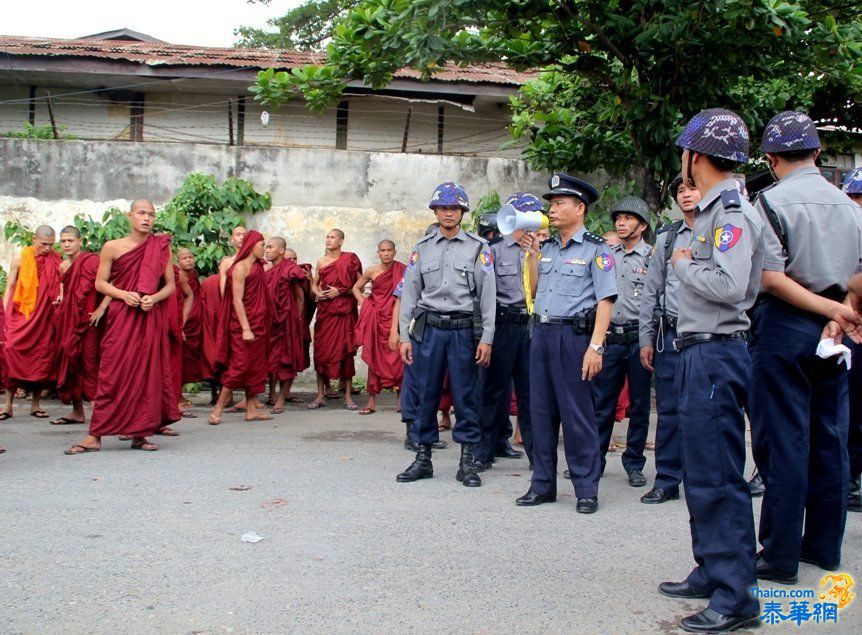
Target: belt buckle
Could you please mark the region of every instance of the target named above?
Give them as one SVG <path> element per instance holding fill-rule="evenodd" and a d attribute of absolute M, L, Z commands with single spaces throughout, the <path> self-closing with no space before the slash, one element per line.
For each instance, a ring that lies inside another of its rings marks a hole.
<path fill-rule="evenodd" d="M 440 318 L 441 326 L 442 328 L 446 328 L 451 326 L 451 316 L 447 315 L 442 315 L 438 317 Z"/>
<path fill-rule="evenodd" d="M 613 334 L 614 333 L 622 336 L 625 332 L 625 328 L 621 326 L 616 326 L 612 327 Z"/>
<path fill-rule="evenodd" d="M 542 314 L 539 318 L 539 322 L 545 324 L 549 323 L 550 319 L 548 315 L 546 314 Z"/>
<path fill-rule="evenodd" d="M 673 341 L 673 345 L 674 351 L 678 353 L 682 351 L 684 347 L 683 346 L 683 339 L 681 338 L 675 338 Z"/>

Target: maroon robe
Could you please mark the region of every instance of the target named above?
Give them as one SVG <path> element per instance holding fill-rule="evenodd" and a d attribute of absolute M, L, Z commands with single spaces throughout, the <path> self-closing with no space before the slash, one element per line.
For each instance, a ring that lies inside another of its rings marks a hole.
<path fill-rule="evenodd" d="M 222 301 L 218 274 L 216 273 L 206 278 L 201 285 L 201 311 L 202 315 L 201 352 L 201 361 L 203 378 L 214 380 L 219 378 L 215 368 L 218 349 L 218 336 L 219 318 Z"/>
<path fill-rule="evenodd" d="M 255 260 L 245 281 L 244 292 L 242 299 L 249 325 L 255 339 L 251 341 L 242 340 L 242 328 L 233 305 L 232 277 L 236 265 L 250 255 L 255 244 L 264 238 L 259 232 L 252 230 L 246 234 L 242 246 L 228 271 L 219 319 L 218 352 L 216 358 L 216 370 L 221 372 L 221 385 L 230 389 L 239 389 L 261 392 L 265 389 L 269 367 L 269 337 L 271 316 L 269 294 L 262 260 Z"/>
<path fill-rule="evenodd" d="M 193 304 L 183 326 L 183 333 L 184 337 L 182 349 L 182 384 L 198 383 L 204 378 L 203 372 L 201 342 L 202 337 L 203 319 L 201 296 L 201 284 L 197 274 L 194 270 L 187 271 L 188 283 L 193 293 Z"/>
<path fill-rule="evenodd" d="M 5 356 L 5 312 L 1 306 L 0 308 L 0 390 L 5 390 L 7 386 L 8 378 Z"/>
<path fill-rule="evenodd" d="M 169 336 L 169 306 L 175 299 L 170 297 L 158 303 L 148 312 L 116 300 L 108 308 L 102 344 L 98 384 L 90 426 L 90 434 L 96 436 L 127 435 L 137 437 L 149 436 L 164 425 L 179 420 L 178 402 L 172 382 Z M 145 241 L 113 261 L 110 282 L 117 289 L 135 291 L 142 295 L 155 295 L 164 284 L 164 272 L 170 257 L 170 235 L 149 235 Z"/>
<path fill-rule="evenodd" d="M 47 255 L 35 257 L 39 283 L 35 308 L 28 319 L 20 312 L 13 299 L 10 299 L 6 321 L 6 358 L 8 387 L 23 386 L 34 389 L 52 384 L 56 379 L 56 308 L 54 304 L 60 293 L 60 276 L 59 269 L 62 259 L 53 249 Z"/>
<path fill-rule="evenodd" d="M 286 381 L 294 378 L 308 366 L 304 364 L 304 320 L 296 300 L 296 288 L 304 295 L 301 285 L 303 281 L 307 281 L 306 271 L 293 261 L 284 259 L 266 272 L 272 310 L 270 353 L 270 374 L 275 381 Z"/>
<path fill-rule="evenodd" d="M 313 266 L 309 263 L 305 263 L 298 265 L 306 272 L 306 279 L 300 283 L 305 296 L 305 309 L 303 317 L 303 349 L 304 353 L 303 366 L 303 370 L 309 367 L 311 363 L 310 349 L 312 340 L 311 327 L 316 310 L 316 299 L 312 291 L 312 277 Z"/>
<path fill-rule="evenodd" d="M 58 395 L 63 403 L 70 404 L 77 400 L 93 401 L 97 392 L 99 365 L 99 350 L 103 320 L 97 328 L 89 324 L 90 314 L 96 310 L 104 297 L 96 291 L 95 283 L 100 261 L 98 254 L 81 252 L 61 277 L 64 290 L 63 300 L 57 311 L 57 334 L 59 342 L 57 387 Z"/>
<path fill-rule="evenodd" d="M 371 295 L 363 302 L 356 329 L 355 344 L 362 347 L 362 358 L 369 367 L 367 390 L 371 394 L 379 394 L 382 388 L 400 388 L 403 372 L 403 364 L 399 351 L 391 351 L 388 345 L 392 320 L 393 308 L 396 300 L 393 291 L 403 276 L 407 266 L 395 260 L 390 268 L 379 275 L 372 281 Z"/>
<path fill-rule="evenodd" d="M 342 378 L 352 378 L 355 374 L 354 359 L 356 348 L 354 344 L 355 330 L 358 317 L 357 302 L 352 292 L 352 288 L 361 275 L 361 262 L 355 254 L 348 252 L 343 252 L 338 260 L 321 268 L 318 273 L 319 277 L 319 289 L 324 290 L 328 287 L 336 287 L 341 294 L 330 300 L 318 300 L 314 339 L 314 357 L 315 371 L 327 379 Z"/>
<path fill-rule="evenodd" d="M 182 399 L 182 339 L 183 317 L 183 305 L 185 298 L 180 282 L 180 274 L 179 267 L 174 263 L 173 268 L 175 287 L 175 296 L 166 300 L 168 311 L 170 354 L 171 380 L 177 403 Z"/>

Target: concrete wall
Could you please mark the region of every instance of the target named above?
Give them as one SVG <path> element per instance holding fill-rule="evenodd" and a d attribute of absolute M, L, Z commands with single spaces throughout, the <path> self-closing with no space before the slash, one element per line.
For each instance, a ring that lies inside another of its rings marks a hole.
<path fill-rule="evenodd" d="M 503 196 L 518 190 L 544 192 L 547 175 L 532 173 L 522 161 L 510 159 L 247 146 L 241 147 L 202 144 L 69 141 L 65 142 L 0 139 L 0 226 L 13 217 L 32 227 L 45 222 L 58 229 L 71 221 L 76 213 L 87 213 L 97 219 L 111 205 L 126 207 L 132 199 L 148 197 L 159 206 L 169 200 L 191 171 L 210 173 L 220 180 L 233 176 L 249 180 L 258 191 L 272 193 L 273 210 L 248 218 L 248 226 L 262 230 L 267 235 L 283 235 L 304 261 L 314 263 L 323 253 L 323 239 L 327 230 L 337 226 L 347 233 L 345 249 L 358 253 L 364 265 L 372 264 L 378 240 L 389 237 L 398 244 L 400 258 L 406 259 L 411 246 L 434 218 L 426 206 L 436 184 L 452 179 L 464 184 L 473 202 L 493 189 Z M 4 240 L 0 245 L 0 263 L 7 268 L 12 249 Z"/>

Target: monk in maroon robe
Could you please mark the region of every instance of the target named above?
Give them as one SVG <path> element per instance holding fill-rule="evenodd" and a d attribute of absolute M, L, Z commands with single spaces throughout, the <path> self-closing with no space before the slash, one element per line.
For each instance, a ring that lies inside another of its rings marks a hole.
<path fill-rule="evenodd" d="M 271 312 L 263 258 L 265 246 L 264 237 L 258 232 L 253 230 L 246 233 L 242 246 L 236 256 L 233 265 L 226 271 L 226 280 L 220 315 L 218 341 L 219 347 L 216 359 L 216 371 L 221 373 L 220 378 L 222 386 L 220 397 L 209 419 L 209 423 L 215 425 L 221 423 L 221 417 L 234 389 L 244 390 L 246 399 L 246 421 L 268 420 L 273 417 L 257 411 L 257 394 L 265 389 L 268 371 L 269 339 Z"/>
<path fill-rule="evenodd" d="M 6 387 L 7 377 L 5 359 L 5 312 L 0 306 L 0 390 L 5 391 Z M 5 453 L 5 449 L 0 445 L 0 454 Z M 0 413 L 1 415 L 6 413 Z"/>
<path fill-rule="evenodd" d="M 211 394 L 211 400 L 210 405 L 216 405 L 221 388 L 218 382 L 218 374 L 215 368 L 215 362 L 218 351 L 218 324 L 221 307 L 221 295 L 219 286 L 220 282 L 218 274 L 213 274 L 204 279 L 201 285 L 202 330 L 201 337 L 201 367 L 203 378 L 210 382 Z"/>
<path fill-rule="evenodd" d="M 350 410 L 359 410 L 351 395 L 351 381 L 355 374 L 354 359 L 356 348 L 354 344 L 355 329 L 358 317 L 357 302 L 352 290 L 361 273 L 362 268 L 360 260 L 354 253 L 342 252 L 344 233 L 338 229 L 332 229 L 326 236 L 326 255 L 317 262 L 317 273 L 312 286 L 318 304 L 314 338 L 314 360 L 318 390 L 316 398 L 307 408 L 314 409 L 325 405 L 325 390 L 331 379 L 338 378 L 345 393 L 345 407 Z"/>
<path fill-rule="evenodd" d="M 60 233 L 61 248 L 69 258 L 61 264 L 63 297 L 57 313 L 58 364 L 57 391 L 61 401 L 72 406 L 72 412 L 51 422 L 55 425 L 77 424 L 85 423 L 84 401 L 93 401 L 96 395 L 99 366 L 99 350 L 102 330 L 99 324 L 111 301 L 110 296 L 104 296 L 97 291 L 95 285 L 99 264 L 99 255 L 83 251 L 80 231 L 75 226 L 66 226 Z"/>
<path fill-rule="evenodd" d="M 203 325 L 203 317 L 201 295 L 201 283 L 195 269 L 195 260 L 192 251 L 186 247 L 177 251 L 178 262 L 181 272 L 185 277 L 192 294 L 192 303 L 184 320 L 183 328 L 182 384 L 188 384 L 200 382 L 203 378 L 201 341 Z"/>
<path fill-rule="evenodd" d="M 398 353 L 391 350 L 389 344 L 392 327 L 393 308 L 396 300 L 393 292 L 403 276 L 407 266 L 395 260 L 396 252 L 395 244 L 389 239 L 379 242 L 377 254 L 381 263 L 366 270 L 354 286 L 353 292 L 360 306 L 360 314 L 356 329 L 355 345 L 362 348 L 362 358 L 368 366 L 368 376 L 367 387 L 369 398 L 368 405 L 358 413 L 364 416 L 376 412 L 376 397 L 383 388 L 394 388 L 399 391 L 403 373 L 403 362 Z M 371 282 L 371 293 L 366 299 L 363 293 L 365 286 Z"/>
<path fill-rule="evenodd" d="M 294 379 L 304 368 L 304 343 L 303 339 L 304 325 L 303 319 L 305 296 L 302 283 L 307 280 L 306 273 L 295 261 L 286 257 L 287 249 L 285 240 L 280 237 L 273 237 L 266 242 L 265 257 L 273 265 L 266 273 L 272 308 L 272 317 L 270 351 L 270 397 L 273 407 L 272 414 L 278 414 L 284 411 L 284 405 L 290 391 Z M 280 390 L 274 395 L 277 382 Z"/>
<path fill-rule="evenodd" d="M 36 229 L 32 246 L 26 247 L 13 257 L 8 277 L 4 303 L 6 314 L 6 358 L 8 382 L 5 392 L 5 404 L 0 420 L 9 419 L 13 413 L 13 402 L 16 389 L 21 388 L 32 392 L 31 415 L 38 418 L 47 418 L 48 414 L 39 406 L 42 389 L 53 386 L 56 380 L 56 357 L 55 316 L 61 293 L 59 268 L 62 258 L 53 248 L 56 233 L 50 226 L 42 225 Z"/>
<path fill-rule="evenodd" d="M 69 455 L 100 450 L 102 436 L 130 436 L 132 449 L 151 451 L 159 449 L 146 438 L 164 425 L 178 420 L 180 416 L 172 381 L 169 336 L 169 303 L 174 301 L 175 285 L 170 248 L 170 236 L 152 234 L 156 211 L 149 200 L 137 200 L 132 204 L 129 216 L 131 231 L 127 237 L 107 242 L 102 248 L 96 283 L 97 291 L 113 298 L 107 314 L 101 348 L 100 370 L 88 437 L 65 451 Z"/>
<path fill-rule="evenodd" d="M 169 328 L 169 341 L 171 377 L 171 383 L 181 416 L 193 418 L 197 415 L 182 412 L 182 370 L 183 352 L 182 347 L 184 318 L 190 310 L 193 297 L 187 278 L 175 263 L 172 267 L 174 276 L 175 288 L 173 301 L 167 304 Z M 158 428 L 156 433 L 165 436 L 179 436 L 178 432 L 164 424 Z"/>

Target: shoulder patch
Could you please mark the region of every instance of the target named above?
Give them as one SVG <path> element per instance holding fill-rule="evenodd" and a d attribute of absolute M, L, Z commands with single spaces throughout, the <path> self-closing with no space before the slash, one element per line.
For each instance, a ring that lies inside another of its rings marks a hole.
<path fill-rule="evenodd" d="M 720 195 L 722 206 L 726 209 L 741 209 L 741 199 L 739 191 L 735 189 L 727 189 L 722 191 Z"/>
<path fill-rule="evenodd" d="M 418 251 L 414 250 L 411 254 L 408 260 L 407 265 L 407 269 L 411 271 L 415 269 L 417 264 L 419 260 L 419 255 Z"/>
<path fill-rule="evenodd" d="M 585 231 L 584 238 L 589 241 L 596 244 L 603 244 L 606 242 L 603 237 L 600 236 L 589 231 Z"/>
<path fill-rule="evenodd" d="M 715 228 L 714 233 L 714 243 L 716 248 L 721 252 L 726 252 L 738 243 L 743 233 L 743 229 L 730 224 L 726 224 Z"/>
<path fill-rule="evenodd" d="M 493 270 L 493 264 L 494 262 L 492 252 L 488 249 L 483 249 L 479 255 L 479 261 L 481 264 L 482 268 L 485 273 L 491 273 Z"/>
<path fill-rule="evenodd" d="M 595 262 L 598 268 L 603 271 L 611 271 L 614 266 L 614 260 L 613 255 L 607 252 L 603 252 L 595 258 Z"/>

